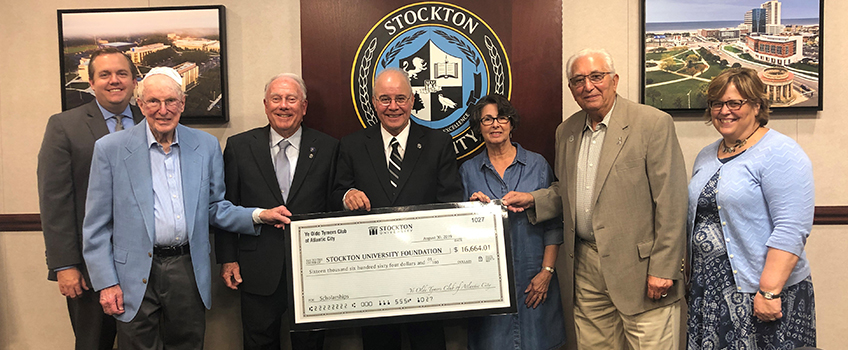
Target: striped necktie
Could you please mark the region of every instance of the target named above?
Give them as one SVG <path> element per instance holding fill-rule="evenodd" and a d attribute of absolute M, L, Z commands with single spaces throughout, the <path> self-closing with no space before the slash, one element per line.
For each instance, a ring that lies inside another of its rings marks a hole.
<path fill-rule="evenodd" d="M 402 159 L 398 151 L 399 143 L 396 138 L 393 137 L 390 143 L 392 150 L 389 159 L 388 168 L 390 176 L 390 180 L 391 184 L 394 188 L 398 187 L 399 178 L 401 167 Z"/>

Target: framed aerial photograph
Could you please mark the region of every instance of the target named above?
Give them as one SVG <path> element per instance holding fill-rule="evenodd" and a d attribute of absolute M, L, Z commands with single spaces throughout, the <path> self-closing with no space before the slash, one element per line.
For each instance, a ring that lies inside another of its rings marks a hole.
<path fill-rule="evenodd" d="M 642 31 L 643 35 L 641 55 L 642 71 L 641 102 L 668 111 L 704 110 L 707 106 L 706 89 L 711 79 L 726 69 L 733 67 L 755 68 L 766 86 L 766 92 L 774 110 L 787 109 L 821 110 L 823 82 L 823 0 L 642 0 Z"/>
<path fill-rule="evenodd" d="M 89 83 L 88 69 L 89 57 L 94 50 L 107 47 L 117 48 L 130 57 L 138 74 L 138 82 L 152 67 L 163 66 L 172 67 L 180 73 L 186 96 L 185 109 L 181 118 L 181 123 L 223 123 L 228 121 L 227 71 L 225 29 L 225 7 L 221 5 L 207 6 L 101 9 L 78 9 L 58 10 L 59 48 L 61 73 L 62 109 L 67 110 L 92 101 L 95 97 Z"/>

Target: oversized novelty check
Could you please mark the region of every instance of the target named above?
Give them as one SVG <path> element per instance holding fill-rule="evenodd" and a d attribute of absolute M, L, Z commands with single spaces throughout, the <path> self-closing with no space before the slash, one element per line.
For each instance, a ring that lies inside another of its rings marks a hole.
<path fill-rule="evenodd" d="M 376 209 L 371 214 L 296 220 L 291 223 L 291 252 L 293 329 L 321 328 L 411 321 L 450 317 L 463 317 L 499 313 L 514 312 L 511 256 L 506 222 L 507 212 L 498 203 L 486 205 L 476 202 L 420 206 L 388 209 L 394 213 Z"/>

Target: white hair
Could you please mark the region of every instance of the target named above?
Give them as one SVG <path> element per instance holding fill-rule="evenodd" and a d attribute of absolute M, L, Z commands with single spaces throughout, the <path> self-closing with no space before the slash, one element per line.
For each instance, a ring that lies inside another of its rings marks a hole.
<path fill-rule="evenodd" d="M 580 58 L 593 55 L 600 55 L 603 59 L 607 70 L 613 74 L 615 74 L 615 69 L 613 60 L 610 54 L 604 49 L 598 49 L 586 48 L 576 53 L 569 58 L 566 65 L 566 79 L 572 78 L 572 67 L 575 61 Z"/>
<path fill-rule="evenodd" d="M 292 73 L 282 73 L 277 75 L 272 78 L 266 83 L 264 91 L 267 96 L 268 91 L 270 87 L 275 81 L 279 79 L 286 78 L 290 79 L 296 82 L 299 86 L 302 94 L 302 97 L 305 101 L 307 97 L 307 89 L 305 83 L 301 77 L 296 74 Z"/>

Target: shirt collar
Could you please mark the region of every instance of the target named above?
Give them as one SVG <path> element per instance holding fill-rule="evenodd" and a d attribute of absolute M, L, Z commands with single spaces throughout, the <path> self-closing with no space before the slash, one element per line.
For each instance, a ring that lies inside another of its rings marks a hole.
<path fill-rule="evenodd" d="M 517 163 L 523 165 L 527 165 L 527 152 L 516 142 L 511 142 L 516 148 L 516 155 L 514 159 L 510 165 L 511 166 Z M 482 157 L 483 160 L 480 167 L 486 167 L 494 170 L 494 167 L 491 162 L 488 156 L 488 150 L 485 150 L 486 157 Z"/>
<path fill-rule="evenodd" d="M 145 128 L 147 136 L 147 141 L 148 147 L 152 147 L 154 145 L 159 145 L 158 141 L 155 138 L 150 129 L 149 123 L 147 123 L 146 119 L 141 122 L 145 124 Z M 171 142 L 171 146 L 178 145 L 178 132 L 179 126 L 176 126 L 178 127 L 174 129 L 174 138 L 172 144 Z"/>
<path fill-rule="evenodd" d="M 384 149 L 388 149 L 390 146 L 391 140 L 393 137 L 396 138 L 399 143 L 400 148 L 405 149 L 409 135 L 410 125 L 412 122 L 411 119 L 396 137 L 392 135 L 381 126 L 380 127 Z"/>
<path fill-rule="evenodd" d="M 598 126 L 603 125 L 604 127 L 608 127 L 609 122 L 611 118 L 611 116 L 615 108 L 617 100 L 617 96 L 615 101 L 613 105 L 609 112 L 605 115 L 602 121 L 598 123 Z M 591 123 L 591 118 L 590 118 L 587 113 L 585 123 L 584 130 L 587 128 L 591 130 L 592 130 Z"/>
<path fill-rule="evenodd" d="M 95 101 L 97 105 L 100 110 L 104 120 L 107 120 L 117 114 L 115 114 L 107 110 L 95 99 Z M 128 117 L 132 118 L 132 114 L 131 109 L 129 104 L 128 104 L 123 112 L 119 114 Z"/>
<path fill-rule="evenodd" d="M 299 150 L 299 146 L 301 142 L 302 136 L 302 127 L 299 126 L 297 130 L 294 134 L 288 138 L 284 138 L 273 129 L 269 127 L 270 130 L 269 147 L 273 147 L 277 145 L 280 141 L 284 139 L 288 140 L 290 144 L 295 150 Z"/>

